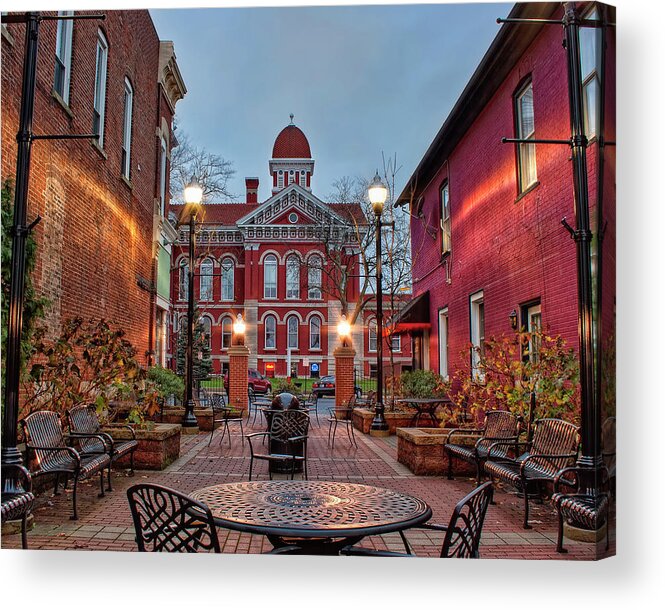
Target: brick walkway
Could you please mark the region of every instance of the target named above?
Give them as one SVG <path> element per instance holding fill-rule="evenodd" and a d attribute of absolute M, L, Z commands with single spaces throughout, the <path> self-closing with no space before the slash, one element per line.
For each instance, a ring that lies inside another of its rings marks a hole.
<path fill-rule="evenodd" d="M 187 493 L 199 488 L 220 483 L 246 480 L 249 467 L 249 450 L 246 443 L 243 451 L 237 431 L 230 448 L 226 439 L 220 447 L 217 431 L 212 443 L 208 448 L 209 433 L 183 437 L 180 458 L 163 472 L 137 471 L 133 478 L 122 472 L 114 472 L 114 491 L 101 498 L 97 497 L 97 479 L 79 484 L 79 521 L 70 521 L 71 499 L 69 491 L 56 497 L 47 492 L 38 495 L 34 528 L 28 534 L 29 548 L 34 549 L 111 550 L 136 551 L 132 522 L 124 490 L 136 482 L 149 481 L 178 489 Z M 320 427 L 314 422 L 310 435 L 308 467 L 310 479 L 356 482 L 394 489 L 421 498 L 433 508 L 433 522 L 446 524 L 455 503 L 475 487 L 472 479 L 447 480 L 442 477 L 417 477 L 397 461 L 397 437 L 375 438 L 357 433 L 358 449 L 350 447 L 343 430 L 332 450 L 327 446 L 327 427 L 322 418 Z M 556 514 L 549 502 L 533 503 L 530 522 L 534 528 L 530 530 L 522 530 L 522 500 L 514 493 L 498 488 L 495 492 L 496 505 L 490 506 L 481 541 L 482 558 L 531 559 L 594 559 L 596 550 L 593 545 L 566 540 L 567 556 L 555 553 Z M 263 553 L 273 548 L 264 537 L 219 529 L 223 553 Z M 437 557 L 441 550 L 442 533 L 412 529 L 407 535 L 417 555 Z M 364 539 L 363 545 L 379 549 L 404 550 L 397 533 Z M 17 534 L 2 537 L 2 548 L 20 548 L 20 538 Z M 258 461 L 255 467 L 256 478 L 267 478 L 267 464 Z M 614 540 L 609 551 L 614 552 Z M 604 551 L 604 541 L 598 548 Z"/>

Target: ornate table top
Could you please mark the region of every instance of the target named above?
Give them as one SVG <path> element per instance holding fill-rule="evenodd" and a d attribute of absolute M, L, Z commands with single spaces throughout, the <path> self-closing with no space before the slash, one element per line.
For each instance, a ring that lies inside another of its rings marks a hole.
<path fill-rule="evenodd" d="M 432 398 L 409 398 L 405 398 L 397 399 L 396 402 L 407 403 L 417 405 L 430 405 L 437 404 L 435 405 L 452 402 L 448 397 Z"/>
<path fill-rule="evenodd" d="M 321 537 L 339 537 L 364 536 L 400 530 L 423 523 L 431 517 L 432 511 L 426 503 L 416 498 L 391 490 L 352 483 L 316 481 L 257 481 L 222 484 L 197 490 L 192 497 L 208 505 L 218 525 L 232 529 L 262 534 L 280 536 Z"/>

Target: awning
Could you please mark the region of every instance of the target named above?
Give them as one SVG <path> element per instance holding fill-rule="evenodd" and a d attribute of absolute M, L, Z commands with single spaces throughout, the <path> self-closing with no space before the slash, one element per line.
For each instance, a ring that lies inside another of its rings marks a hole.
<path fill-rule="evenodd" d="M 408 332 L 418 330 L 428 330 L 431 328 L 430 317 L 430 308 L 429 291 L 425 291 L 413 299 L 399 314 L 396 320 L 393 328 L 393 332 Z"/>

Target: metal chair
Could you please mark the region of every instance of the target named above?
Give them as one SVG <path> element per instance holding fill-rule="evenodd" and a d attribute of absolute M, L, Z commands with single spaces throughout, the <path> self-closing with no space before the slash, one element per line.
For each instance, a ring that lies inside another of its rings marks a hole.
<path fill-rule="evenodd" d="M 318 412 L 318 395 L 313 392 L 306 398 L 299 398 L 300 403 L 302 408 L 310 413 L 313 411 L 317 421 L 317 425 L 320 425 L 320 422 Z"/>
<path fill-rule="evenodd" d="M 1 522 L 11 521 L 21 519 L 21 532 L 22 548 L 27 550 L 27 518 L 31 511 L 35 498 L 32 492 L 32 482 L 30 474 L 26 468 L 17 464 L 7 464 L 2 466 L 2 487 L 1 510 Z M 11 478 L 21 485 L 13 492 L 5 492 L 6 486 L 5 481 Z"/>
<path fill-rule="evenodd" d="M 441 531 L 445 533 L 440 556 L 442 558 L 463 558 L 476 559 L 480 558 L 479 550 L 481 533 L 488 508 L 493 496 L 493 487 L 491 482 L 486 482 L 461 499 L 455 507 L 447 526 L 430 523 L 413 528 Z M 376 551 L 359 547 L 347 547 L 341 550 L 341 555 L 360 556 L 408 557 L 415 557 L 410 553 L 406 554 L 386 551 Z"/>
<path fill-rule="evenodd" d="M 134 453 L 138 446 L 134 429 L 129 424 L 122 427 L 131 431 L 132 439 L 127 441 L 116 441 L 108 434 L 101 431 L 101 425 L 94 406 L 81 405 L 68 410 L 66 414 L 68 420 L 71 437 L 77 439 L 83 454 L 96 454 L 107 453 L 111 459 L 108 471 L 108 482 L 107 491 L 112 491 L 111 464 L 129 453 L 130 457 L 130 474 L 134 476 Z M 100 436 L 104 442 L 99 441 Z"/>
<path fill-rule="evenodd" d="M 58 413 L 47 411 L 37 411 L 27 416 L 21 423 L 27 450 L 34 458 L 36 470 L 31 473 L 33 477 L 39 475 L 50 473 L 56 473 L 54 494 L 58 495 L 59 478 L 61 473 L 67 477 L 64 485 L 66 489 L 69 475 L 73 475 L 74 481 L 72 502 L 73 506 L 73 513 L 70 519 L 74 520 L 78 519 L 77 510 L 77 489 L 79 480 L 88 478 L 96 473 L 100 475 L 100 497 L 104 497 L 104 468 L 110 467 L 111 459 L 107 452 L 96 454 L 83 454 L 66 445 L 66 439 L 72 436 L 63 434 L 62 425 Z M 102 436 L 93 434 L 77 434 L 76 439 L 80 442 L 85 438 L 95 438 L 104 446 L 104 440 Z"/>
<path fill-rule="evenodd" d="M 356 397 L 352 396 L 345 407 L 334 407 L 330 409 L 328 437 L 328 444 L 334 449 L 335 436 L 338 425 L 345 426 L 349 442 L 353 444 L 357 449 L 358 446 L 355 437 L 352 415 L 356 402 Z"/>
<path fill-rule="evenodd" d="M 184 494 L 164 486 L 152 484 L 139 484 L 131 487 L 126 491 L 136 534 L 136 540 L 139 552 L 182 552 L 195 553 L 199 551 L 221 553 L 216 527 L 211 513 L 208 507 Z"/>
<path fill-rule="evenodd" d="M 226 434 L 228 434 L 229 442 L 229 447 L 231 444 L 231 435 L 229 425 L 231 423 L 239 424 L 241 436 L 242 444 L 244 448 L 243 417 L 232 417 L 233 409 L 227 405 L 223 394 L 216 393 L 211 396 L 210 403 L 213 413 L 213 422 L 208 446 L 210 445 L 215 431 L 215 425 L 219 424 L 223 426 L 222 434 L 219 441 L 221 445 Z"/>
<path fill-rule="evenodd" d="M 246 435 L 250 448 L 250 457 L 249 480 L 252 481 L 253 463 L 255 459 L 269 461 L 269 476 L 272 481 L 272 463 L 291 463 L 291 479 L 293 480 L 295 473 L 295 466 L 299 461 L 303 464 L 304 476 L 307 480 L 307 444 L 310 419 L 307 414 L 295 409 L 272 413 L 270 431 L 266 432 L 260 432 Z M 253 440 L 259 437 L 269 440 L 268 447 L 268 453 L 259 453 L 254 449 Z"/>

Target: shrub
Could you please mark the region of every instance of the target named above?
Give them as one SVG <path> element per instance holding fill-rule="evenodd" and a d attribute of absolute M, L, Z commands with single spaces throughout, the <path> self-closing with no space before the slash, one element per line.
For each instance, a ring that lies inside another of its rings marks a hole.
<path fill-rule="evenodd" d="M 276 378 L 273 382 L 274 389 L 273 390 L 274 394 L 279 394 L 285 392 L 296 395 L 300 392 L 291 378 Z"/>
<path fill-rule="evenodd" d="M 395 392 L 403 397 L 425 398 L 442 397 L 447 394 L 448 388 L 442 377 L 433 371 L 429 370 L 417 370 L 413 371 L 408 371 L 401 374 L 398 381 L 394 386 Z"/>
<path fill-rule="evenodd" d="M 172 394 L 178 403 L 182 403 L 185 388 L 183 379 L 172 371 L 158 366 L 148 369 L 147 378 L 153 385 L 160 399 L 167 400 Z"/>

